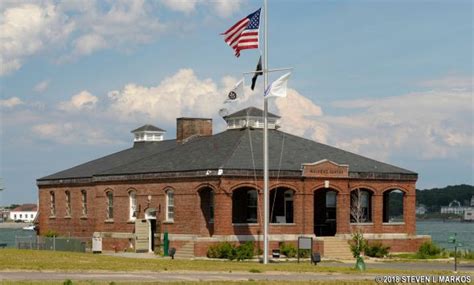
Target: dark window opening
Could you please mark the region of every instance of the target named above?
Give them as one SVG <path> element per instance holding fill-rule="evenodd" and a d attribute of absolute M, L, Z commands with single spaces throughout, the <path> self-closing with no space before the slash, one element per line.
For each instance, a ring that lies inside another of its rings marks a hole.
<path fill-rule="evenodd" d="M 403 208 L 404 198 L 404 194 L 401 190 L 395 189 L 384 192 L 383 197 L 383 223 L 391 223 L 404 222 L 404 213 Z"/>
<path fill-rule="evenodd" d="M 294 212 L 293 214 L 294 208 L 293 203 L 294 195 L 294 191 L 286 188 L 278 188 L 270 191 L 270 198 L 269 205 L 270 217 L 271 223 L 294 223 Z"/>
<path fill-rule="evenodd" d="M 333 190 L 320 189 L 314 192 L 314 232 L 316 236 L 333 236 L 336 234 L 337 226 L 336 214 L 337 200 L 337 192 Z"/>
<path fill-rule="evenodd" d="M 232 223 L 257 223 L 257 210 L 258 204 L 257 199 L 258 195 L 256 190 L 252 188 L 247 187 L 245 188 L 241 188 L 234 191 L 232 197 Z"/>

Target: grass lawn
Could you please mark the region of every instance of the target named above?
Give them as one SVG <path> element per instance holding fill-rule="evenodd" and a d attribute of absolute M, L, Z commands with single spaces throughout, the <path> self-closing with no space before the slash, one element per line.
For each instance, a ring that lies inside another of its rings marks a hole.
<path fill-rule="evenodd" d="M 209 271 L 230 272 L 235 271 L 256 273 L 273 271 L 278 272 L 331 272 L 357 274 L 360 273 L 351 267 L 332 267 L 326 266 L 322 263 L 316 266 L 312 265 L 308 262 L 298 264 L 293 262 L 262 264 L 254 262 L 222 261 L 200 260 L 175 260 L 160 258 L 154 259 L 119 257 L 87 253 L 63 252 L 9 249 L 2 249 L 0 252 L 0 270 L 60 271 L 64 272 L 85 271 L 151 271 L 155 272 L 164 271 Z M 414 271 L 410 272 L 391 269 L 371 269 L 368 263 L 368 270 L 364 273 L 419 273 L 420 271 Z M 433 274 L 438 274 L 443 272 L 432 271 Z M 429 271 L 421 271 L 422 273 L 429 273 Z"/>

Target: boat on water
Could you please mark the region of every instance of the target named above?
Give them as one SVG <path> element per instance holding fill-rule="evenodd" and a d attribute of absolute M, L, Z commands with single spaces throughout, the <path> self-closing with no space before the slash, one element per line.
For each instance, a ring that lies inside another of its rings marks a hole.
<path fill-rule="evenodd" d="M 24 230 L 35 230 L 35 225 L 31 225 L 27 226 L 22 228 Z"/>

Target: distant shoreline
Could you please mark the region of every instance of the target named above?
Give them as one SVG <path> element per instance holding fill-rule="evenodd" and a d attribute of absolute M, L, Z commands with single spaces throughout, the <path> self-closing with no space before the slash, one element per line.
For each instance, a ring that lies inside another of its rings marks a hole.
<path fill-rule="evenodd" d="M 33 223 L 15 223 L 8 222 L 4 223 L 0 223 L 0 229 L 13 229 L 22 228 L 30 225 Z"/>

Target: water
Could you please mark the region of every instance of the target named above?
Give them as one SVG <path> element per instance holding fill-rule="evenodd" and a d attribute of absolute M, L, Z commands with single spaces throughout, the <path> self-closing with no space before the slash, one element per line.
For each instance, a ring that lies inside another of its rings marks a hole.
<path fill-rule="evenodd" d="M 474 250 L 474 223 L 449 222 L 435 221 L 417 221 L 417 234 L 422 235 L 431 235 L 434 242 L 441 247 L 446 249 L 453 250 L 453 244 L 448 242 L 449 237 L 455 233 L 457 233 L 457 238 L 462 244 L 462 249 L 467 249 Z M 15 247 L 15 236 L 20 237 L 24 240 L 24 238 L 36 236 L 35 231 L 29 231 L 18 228 L 14 229 L 10 228 L 0 228 L 0 243 L 7 243 L 7 247 Z"/>
<path fill-rule="evenodd" d="M 417 234 L 422 235 L 431 235 L 432 241 L 442 248 L 450 250 L 454 250 L 453 244 L 448 242 L 450 236 L 454 235 L 454 233 L 457 233 L 457 240 L 462 243 L 461 249 L 467 249 L 474 250 L 474 223 L 457 222 L 429 221 L 417 221 Z"/>

